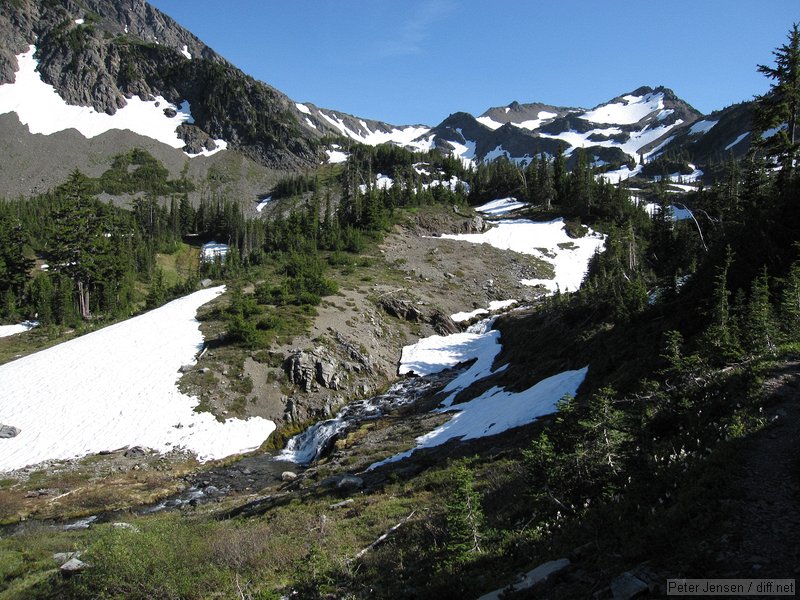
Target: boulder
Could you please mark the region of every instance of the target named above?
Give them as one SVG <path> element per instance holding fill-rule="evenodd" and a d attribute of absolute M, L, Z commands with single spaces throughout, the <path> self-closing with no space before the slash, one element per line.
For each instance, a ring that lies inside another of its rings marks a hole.
<path fill-rule="evenodd" d="M 284 471 L 281 475 L 281 480 L 284 482 L 290 482 L 296 480 L 298 476 L 295 472 L 291 471 Z"/>
<path fill-rule="evenodd" d="M 571 564 L 569 559 L 565 558 L 558 559 L 546 562 L 527 572 L 518 576 L 516 580 L 506 587 L 498 589 L 483 595 L 477 600 L 497 600 L 505 595 L 505 591 L 521 591 L 532 587 L 540 583 L 547 581 L 550 577 L 566 568 Z"/>
<path fill-rule="evenodd" d="M 81 573 L 87 569 L 89 565 L 75 557 L 73 557 L 60 566 L 60 573 L 65 579 Z"/>
<path fill-rule="evenodd" d="M 212 485 L 208 485 L 207 487 L 203 488 L 203 494 L 209 497 L 216 497 L 221 495 L 221 491 L 216 486 Z"/>
<path fill-rule="evenodd" d="M 614 600 L 631 600 L 650 590 L 648 584 L 629 572 L 626 572 L 615 578 L 611 583 L 611 590 Z"/>
<path fill-rule="evenodd" d="M 8 425 L 0 424 L 0 439 L 7 439 L 15 437 L 19 434 L 21 430 L 16 427 Z"/>
<path fill-rule="evenodd" d="M 352 491 L 363 488 L 364 480 L 361 478 L 353 475 L 345 474 L 339 478 L 336 484 L 336 489 L 343 491 Z"/>
<path fill-rule="evenodd" d="M 124 453 L 125 458 L 140 458 L 145 456 L 146 452 L 144 448 L 140 446 L 135 446 L 128 448 Z"/>
<path fill-rule="evenodd" d="M 60 567 L 66 563 L 70 560 L 74 558 L 79 559 L 82 553 L 79 551 L 74 551 L 70 552 L 58 552 L 53 554 L 52 557 L 53 561 Z"/>

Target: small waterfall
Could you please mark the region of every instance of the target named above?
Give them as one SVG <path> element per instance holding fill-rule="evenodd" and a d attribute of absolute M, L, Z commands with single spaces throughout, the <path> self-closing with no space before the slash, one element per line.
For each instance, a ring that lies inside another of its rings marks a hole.
<path fill-rule="evenodd" d="M 328 451 L 338 435 L 346 429 L 353 427 L 366 420 L 376 419 L 386 413 L 414 402 L 438 382 L 440 378 L 428 377 L 405 379 L 392 385 L 385 393 L 363 400 L 353 402 L 345 406 L 334 418 L 319 422 L 291 438 L 282 452 L 276 456 L 274 460 L 287 461 L 306 466 L 318 459 Z"/>

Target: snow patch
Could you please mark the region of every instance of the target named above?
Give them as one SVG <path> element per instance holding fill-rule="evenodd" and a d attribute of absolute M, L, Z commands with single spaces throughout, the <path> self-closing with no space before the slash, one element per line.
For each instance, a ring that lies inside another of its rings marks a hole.
<path fill-rule="evenodd" d="M 487 116 L 476 117 L 476 120 L 490 129 L 495 130 L 502 127 L 503 123 L 498 122 Z"/>
<path fill-rule="evenodd" d="M 605 236 L 594 232 L 590 229 L 584 237 L 573 239 L 567 235 L 562 217 L 548 222 L 537 222 L 523 219 L 515 220 L 502 220 L 492 224 L 496 225 L 482 234 L 442 234 L 442 238 L 459 240 L 475 244 L 485 243 L 502 250 L 510 250 L 538 257 L 552 264 L 555 272 L 555 279 L 528 279 L 520 281 L 524 285 L 543 285 L 552 291 L 573 291 L 579 288 L 588 268 L 589 261 L 594 254 L 604 249 Z"/>
<path fill-rule="evenodd" d="M 359 123 L 364 130 L 360 132 L 354 131 L 348 127 L 344 120 L 334 113 L 329 114 L 321 110 L 317 113 L 345 136 L 365 144 L 374 146 L 386 143 L 394 143 L 413 148 L 419 151 L 427 151 L 431 149 L 433 138 L 419 139 L 430 132 L 430 128 L 423 126 L 410 126 L 398 128 L 394 128 L 390 131 L 371 130 L 363 120 Z"/>
<path fill-rule="evenodd" d="M 530 205 L 528 203 L 519 201 L 515 198 L 511 197 L 496 199 L 475 208 L 476 211 L 492 216 L 501 216 L 525 207 Z"/>
<path fill-rule="evenodd" d="M 325 151 L 328 155 L 328 164 L 336 164 L 343 163 L 347 161 L 349 155 L 341 150 L 333 149 L 329 149 Z"/>
<path fill-rule="evenodd" d="M 601 123 L 627 125 L 637 123 L 651 113 L 664 108 L 663 93 L 649 93 L 643 96 L 628 95 L 623 97 L 621 102 L 603 105 L 579 115 L 579 118 L 596 123 Z"/>
<path fill-rule="evenodd" d="M 256 207 L 256 211 L 260 213 L 266 205 L 267 206 L 272 200 L 272 196 L 268 196 L 258 201 Z"/>
<path fill-rule="evenodd" d="M 751 133 L 747 131 L 738 136 L 735 140 L 726 146 L 724 150 L 727 151 L 737 145 Z M 771 136 L 767 136 L 765 131 L 765 133 L 762 137 L 766 138 Z M 777 133 L 777 130 L 771 134 Z"/>
<path fill-rule="evenodd" d="M 382 190 L 391 188 L 394 184 L 394 180 L 392 178 L 379 173 L 378 173 L 372 186 L 375 189 Z M 367 192 L 369 186 L 366 184 L 359 185 L 359 191 L 363 194 Z"/>
<path fill-rule="evenodd" d="M 203 245 L 201 251 L 201 260 L 204 262 L 213 262 L 218 257 L 223 261 L 230 249 L 229 245 L 223 243 L 219 243 L 215 241 L 210 241 Z"/>
<path fill-rule="evenodd" d="M 495 312 L 503 310 L 517 304 L 518 301 L 514 299 L 499 301 L 491 301 L 488 308 L 479 308 L 469 312 L 460 312 L 450 315 L 451 318 L 454 322 L 459 323 L 471 320 L 479 316 L 487 315 L 491 312 Z"/>
<path fill-rule="evenodd" d="M 566 371 L 545 379 L 523 392 L 512 392 L 495 386 L 474 399 L 452 406 L 456 394 L 475 382 L 503 369 L 492 371 L 492 366 L 502 347 L 499 342 L 499 332 L 491 329 L 492 321 L 486 320 L 470 328 L 467 332 L 448 336 L 432 336 L 404 348 L 401 359 L 401 373 L 431 374 L 473 359 L 473 364 L 449 383 L 442 392 L 449 394 L 437 412 L 455 412 L 449 421 L 425 435 L 418 437 L 414 448 L 371 465 L 368 470 L 406 458 L 417 449 L 435 447 L 453 439 L 467 440 L 499 434 L 510 429 L 531 423 L 541 416 L 555 412 L 559 401 L 567 394 L 574 395 L 588 373 L 588 367 L 571 371 Z"/>
<path fill-rule="evenodd" d="M 21 323 L 13 325 L 0 325 L 0 338 L 18 334 L 27 331 L 36 327 L 40 324 L 36 321 L 25 321 Z"/>
<path fill-rule="evenodd" d="M 180 51 L 186 58 L 190 60 L 192 59 L 192 55 L 189 51 L 187 45 L 183 45 Z"/>
<path fill-rule="evenodd" d="M 298 111 L 307 115 L 311 115 L 311 111 L 308 107 L 303 104 L 299 103 L 295 103 L 295 105 Z"/>
<path fill-rule="evenodd" d="M 704 134 L 714 127 L 718 122 L 718 120 L 701 120 L 696 122 L 690 127 L 689 132 L 690 135 L 695 135 Z"/>
<path fill-rule="evenodd" d="M 536 119 L 527 120 L 519 123 L 512 123 L 514 126 L 532 131 L 538 129 L 543 122 L 549 121 L 557 117 L 557 113 L 553 113 L 546 111 L 540 111 L 538 114 Z"/>
<path fill-rule="evenodd" d="M 194 412 L 199 399 L 182 394 L 177 388 L 178 368 L 192 362 L 204 342 L 195 315 L 197 308 L 223 293 L 223 286 L 197 292 L 144 314 L 1 366 L 0 422 L 12 423 L 22 431 L 16 437 L 0 441 L 0 471 L 15 469 L 53 459 L 66 459 L 127 446 L 141 445 L 162 452 L 181 448 L 196 453 L 200 460 L 210 460 L 255 449 L 275 430 L 275 424 L 258 416 L 247 420 L 232 419 L 220 424 L 212 414 Z"/>

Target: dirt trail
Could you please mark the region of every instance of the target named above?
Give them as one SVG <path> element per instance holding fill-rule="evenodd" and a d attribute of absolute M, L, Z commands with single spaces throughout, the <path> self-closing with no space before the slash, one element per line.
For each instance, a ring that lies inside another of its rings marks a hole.
<path fill-rule="evenodd" d="M 792 579 L 800 577 L 800 362 L 788 362 L 771 374 L 765 383 L 766 391 L 773 399 L 766 412 L 772 424 L 746 442 L 741 454 L 743 459 L 736 473 L 732 475 L 731 491 L 735 496 L 726 501 L 728 508 L 724 535 L 720 538 L 717 556 L 719 571 L 708 576 L 721 577 L 786 578 Z"/>

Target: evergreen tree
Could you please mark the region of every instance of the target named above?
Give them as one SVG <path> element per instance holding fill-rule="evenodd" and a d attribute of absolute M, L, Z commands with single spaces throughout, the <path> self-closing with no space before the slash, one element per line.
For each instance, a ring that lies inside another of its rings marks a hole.
<path fill-rule="evenodd" d="M 773 51 L 775 66 L 759 65 L 758 70 L 774 82 L 766 94 L 757 98 L 755 118 L 755 134 L 761 134 L 770 129 L 781 127 L 777 133 L 765 139 L 759 135 L 755 136 L 758 141 L 768 152 L 777 156 L 785 174 L 795 167 L 795 160 L 798 149 L 797 129 L 798 113 L 800 109 L 800 29 L 796 22 L 788 34 L 788 42 Z"/>
<path fill-rule="evenodd" d="M 27 236 L 20 223 L 14 223 L 7 215 L 0 215 L 0 294 L 3 298 L 0 316 L 10 317 L 16 316 L 17 310 L 24 302 L 24 294 L 30 271 L 34 262 L 25 256 L 25 247 L 27 243 Z"/>
<path fill-rule="evenodd" d="M 733 261 L 733 252 L 729 245 L 722 264 L 718 269 L 717 274 L 714 279 L 714 288 L 712 302 L 712 311 L 710 315 L 710 323 L 703 336 L 702 344 L 705 348 L 710 359 L 725 362 L 738 358 L 741 353 L 741 349 L 734 321 L 731 316 L 730 297 L 731 292 L 728 286 L 728 277 Z"/>
<path fill-rule="evenodd" d="M 774 352 L 777 340 L 777 335 L 769 293 L 769 279 L 765 267 L 762 273 L 752 281 L 750 299 L 747 304 L 742 330 L 745 349 L 752 355 L 758 356 Z"/>
<path fill-rule="evenodd" d="M 559 143 L 553 162 L 552 175 L 554 194 L 554 199 L 555 203 L 562 205 L 566 203 L 567 199 L 567 181 L 565 160 L 562 147 Z"/>
<path fill-rule="evenodd" d="M 792 265 L 784 283 L 780 301 L 780 313 L 781 317 L 780 322 L 785 335 L 791 341 L 800 341 L 800 262 L 795 262 Z"/>
<path fill-rule="evenodd" d="M 55 290 L 50 277 L 47 273 L 42 272 L 37 274 L 33 279 L 30 286 L 30 304 L 35 312 L 34 315 L 41 325 L 45 326 L 54 322 L 54 315 L 53 306 L 55 299 Z"/>
<path fill-rule="evenodd" d="M 450 500 L 447 504 L 447 530 L 449 537 L 447 548 L 451 565 L 466 562 L 473 554 L 481 552 L 480 545 L 484 520 L 484 514 L 481 506 L 480 495 L 475 491 L 473 483 L 473 475 L 466 466 L 460 465 L 456 468 L 453 492 Z"/>

